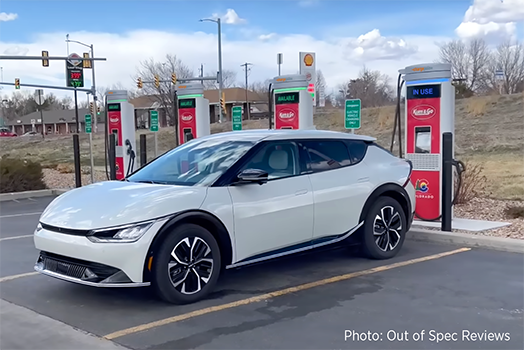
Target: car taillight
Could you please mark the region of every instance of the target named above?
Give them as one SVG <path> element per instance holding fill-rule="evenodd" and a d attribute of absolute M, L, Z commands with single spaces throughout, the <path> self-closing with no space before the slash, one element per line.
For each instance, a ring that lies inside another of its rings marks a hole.
<path fill-rule="evenodd" d="M 403 185 L 403 187 L 406 187 L 411 180 L 411 177 L 413 169 L 413 165 L 411 160 L 406 160 L 406 161 L 409 165 L 410 166 L 409 173 L 407 177 L 406 181 Z"/>

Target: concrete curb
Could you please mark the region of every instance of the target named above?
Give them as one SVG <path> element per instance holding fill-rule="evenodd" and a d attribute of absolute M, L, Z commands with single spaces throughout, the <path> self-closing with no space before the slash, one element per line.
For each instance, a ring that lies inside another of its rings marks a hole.
<path fill-rule="evenodd" d="M 32 198 L 51 196 L 58 196 L 70 190 L 68 189 L 45 189 L 47 190 L 26 191 L 20 192 L 6 193 L 0 194 L 0 202 L 23 199 Z"/>
<path fill-rule="evenodd" d="M 465 246 L 475 248 L 483 248 L 515 253 L 519 253 L 524 254 L 524 240 L 508 238 L 485 236 L 475 234 L 471 234 L 448 232 L 434 230 L 414 229 L 412 228 L 407 234 L 406 238 L 411 240 L 452 244 Z"/>

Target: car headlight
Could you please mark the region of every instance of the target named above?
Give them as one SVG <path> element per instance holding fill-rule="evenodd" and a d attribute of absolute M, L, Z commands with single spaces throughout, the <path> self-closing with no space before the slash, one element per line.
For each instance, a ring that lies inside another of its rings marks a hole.
<path fill-rule="evenodd" d="M 155 221 L 150 221 L 141 223 L 110 228 L 90 231 L 86 238 L 95 243 L 130 243 L 138 241 L 149 229 L 153 225 Z"/>
<path fill-rule="evenodd" d="M 38 224 L 34 232 L 34 234 L 35 234 L 42 230 L 43 228 L 41 224 L 42 223 L 38 223 Z"/>

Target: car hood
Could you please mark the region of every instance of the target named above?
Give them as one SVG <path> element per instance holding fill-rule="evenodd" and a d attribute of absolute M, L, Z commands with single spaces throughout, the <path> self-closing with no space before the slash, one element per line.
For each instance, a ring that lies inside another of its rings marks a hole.
<path fill-rule="evenodd" d="M 197 187 L 166 185 L 147 184 L 119 181 L 105 181 L 71 190 L 61 195 L 51 202 L 39 218 L 41 223 L 64 228 L 88 230 L 109 227 L 143 221 L 164 216 L 184 210 L 197 209 L 201 206 L 205 198 L 207 191 L 207 187 Z"/>

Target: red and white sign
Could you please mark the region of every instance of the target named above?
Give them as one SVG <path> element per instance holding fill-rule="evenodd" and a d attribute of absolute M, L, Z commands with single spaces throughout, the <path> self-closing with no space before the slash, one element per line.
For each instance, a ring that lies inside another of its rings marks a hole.
<path fill-rule="evenodd" d="M 123 146 L 122 135 L 122 128 L 121 115 L 121 111 L 108 111 L 109 129 L 109 134 L 115 133 L 116 135 L 117 146 Z M 124 170 L 124 161 L 123 157 L 118 157 L 117 155 L 116 160 L 116 176 L 117 180 L 121 180 L 125 177 Z"/>
<path fill-rule="evenodd" d="M 189 130 L 193 136 L 193 138 L 197 138 L 196 127 L 196 108 L 179 108 L 179 139 L 181 144 L 184 143 L 185 135 Z"/>
<path fill-rule="evenodd" d="M 275 129 L 299 129 L 299 103 L 294 103 L 292 104 L 277 104 L 275 107 Z"/>
<path fill-rule="evenodd" d="M 433 118 L 436 114 L 436 109 L 429 105 L 417 105 L 411 109 L 410 113 L 412 117 L 418 120 L 427 120 Z"/>
<path fill-rule="evenodd" d="M 407 99 L 407 109 L 408 113 L 407 122 L 406 153 L 415 153 L 416 134 L 415 129 L 419 127 L 429 127 L 431 132 L 431 154 L 440 154 L 441 133 L 440 135 L 440 110 L 441 98 L 429 98 L 427 99 Z M 429 219 L 433 219 L 439 216 L 440 210 L 440 171 L 432 171 L 414 170 L 412 175 L 411 180 L 416 189 L 416 211 L 420 218 Z"/>

